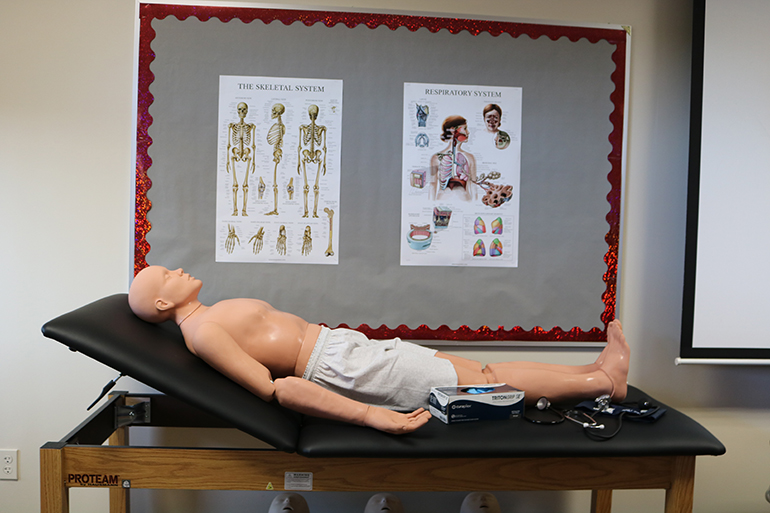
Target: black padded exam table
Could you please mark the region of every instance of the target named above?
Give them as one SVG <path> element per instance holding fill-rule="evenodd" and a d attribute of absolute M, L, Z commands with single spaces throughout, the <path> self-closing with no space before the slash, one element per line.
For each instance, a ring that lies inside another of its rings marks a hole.
<path fill-rule="evenodd" d="M 43 334 L 155 389 L 161 394 L 113 394 L 87 420 L 58 442 L 50 442 L 41 447 L 41 512 L 68 512 L 68 490 L 73 487 L 109 486 L 111 513 L 126 511 L 128 488 L 255 490 L 284 490 L 287 482 L 312 475 L 312 491 L 434 491 L 593 490 L 592 511 L 610 512 L 613 489 L 666 489 L 666 513 L 692 512 L 696 455 L 722 455 L 726 448 L 700 424 L 667 405 L 667 413 L 653 424 L 626 422 L 616 438 L 598 443 L 585 436 L 580 426 L 568 422 L 552 426 L 535 425 L 520 419 L 446 425 L 435 419 L 413 434 L 395 436 L 362 427 L 305 417 L 258 398 L 209 367 L 186 349 L 179 329 L 171 323 L 154 325 L 139 320 L 129 310 L 126 293 L 107 297 L 47 322 Z M 232 449 L 141 447 L 127 445 L 130 426 L 230 427 L 239 429 L 269 444 L 274 449 Z M 639 390 L 630 386 L 628 401 L 647 397 Z"/>

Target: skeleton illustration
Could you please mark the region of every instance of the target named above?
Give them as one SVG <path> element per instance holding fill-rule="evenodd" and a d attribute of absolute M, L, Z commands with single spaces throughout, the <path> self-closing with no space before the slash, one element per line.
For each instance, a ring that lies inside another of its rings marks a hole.
<path fill-rule="evenodd" d="M 227 160 L 227 172 L 233 175 L 233 201 L 234 205 L 233 216 L 238 216 L 238 184 L 236 170 L 236 162 L 244 162 L 246 166 L 242 187 L 243 193 L 243 202 L 241 214 L 247 217 L 248 180 L 249 174 L 254 173 L 254 163 L 256 126 L 245 122 L 245 118 L 248 112 L 248 105 L 242 102 L 237 105 L 237 111 L 240 119 L 239 123 L 230 123 L 228 127 Z"/>
<path fill-rule="evenodd" d="M 289 199 L 289 200 L 293 200 L 294 188 L 293 177 L 292 177 L 289 182 L 287 186 L 287 191 Z"/>
<path fill-rule="evenodd" d="M 302 254 L 303 256 L 309 255 L 312 250 L 312 245 L 311 228 L 308 224 L 305 229 L 303 237 Z"/>
<path fill-rule="evenodd" d="M 278 195 L 277 172 L 277 168 L 282 158 L 282 145 L 286 129 L 284 124 L 282 123 L 281 116 L 285 111 L 284 105 L 278 103 L 273 106 L 271 113 L 271 119 L 277 120 L 271 127 L 267 135 L 267 143 L 274 147 L 273 154 L 273 162 L 275 163 L 273 177 L 274 207 L 272 211 L 264 215 L 278 215 Z"/>
<path fill-rule="evenodd" d="M 332 248 L 332 244 L 333 238 L 332 239 L 333 232 L 332 234 L 333 226 L 333 220 L 334 210 L 330 209 L 328 207 L 323 210 L 327 214 L 329 222 L 329 242 L 325 255 L 327 257 L 335 255 Z"/>
<path fill-rule="evenodd" d="M 324 176 L 326 172 L 326 155 L 327 151 L 326 142 L 326 127 L 322 125 L 316 124 L 320 108 L 316 105 L 309 105 L 308 112 L 310 119 L 310 124 L 299 126 L 299 133 L 298 160 L 298 175 L 301 169 L 304 181 L 303 193 L 304 197 L 304 215 L 301 217 L 308 217 L 308 201 L 309 187 L 307 179 L 306 165 L 314 163 L 318 165 L 315 178 L 314 191 L 314 202 L 313 217 L 318 218 L 317 212 L 319 193 L 319 180 L 322 172 Z M 316 148 L 322 146 L 322 150 Z"/>
<path fill-rule="evenodd" d="M 276 248 L 278 254 L 282 255 L 286 255 L 286 230 L 285 225 L 281 225 L 279 229 L 279 234 L 277 239 Z"/>
<path fill-rule="evenodd" d="M 262 251 L 263 245 L 264 231 L 264 227 L 260 227 L 257 233 L 250 238 L 249 243 L 253 243 L 253 251 L 255 255 Z"/>
<path fill-rule="evenodd" d="M 236 244 L 240 247 L 240 242 L 239 238 L 236 233 L 235 229 L 232 225 L 228 224 L 228 235 L 225 243 L 225 247 L 226 251 L 230 254 L 234 251 Z"/>

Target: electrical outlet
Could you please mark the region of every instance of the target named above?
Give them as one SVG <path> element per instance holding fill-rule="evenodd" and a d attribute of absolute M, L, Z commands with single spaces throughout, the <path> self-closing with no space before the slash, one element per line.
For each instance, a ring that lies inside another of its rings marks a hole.
<path fill-rule="evenodd" d="M 18 480 L 18 449 L 0 449 L 0 480 Z"/>

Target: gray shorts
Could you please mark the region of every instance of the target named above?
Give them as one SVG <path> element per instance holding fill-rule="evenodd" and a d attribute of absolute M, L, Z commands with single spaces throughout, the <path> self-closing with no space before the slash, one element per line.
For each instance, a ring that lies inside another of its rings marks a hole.
<path fill-rule="evenodd" d="M 395 410 L 409 411 L 422 407 L 427 409 L 430 388 L 434 386 L 457 386 L 458 377 L 451 361 L 434 356 L 437 351 L 395 338 L 390 340 L 371 340 L 359 332 L 341 328 L 332 330 L 323 327 L 302 377 L 338 394 L 363 403 Z"/>

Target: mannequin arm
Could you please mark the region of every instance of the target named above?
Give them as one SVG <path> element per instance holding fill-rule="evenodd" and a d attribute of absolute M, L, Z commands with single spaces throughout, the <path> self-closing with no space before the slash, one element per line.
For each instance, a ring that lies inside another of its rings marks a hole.
<path fill-rule="evenodd" d="M 211 322 L 207 322 L 198 327 L 192 337 L 191 344 L 193 352 L 211 366 L 265 401 L 271 401 L 275 395 L 275 389 L 270 372 L 266 367 L 246 353 L 220 325 Z"/>
<path fill-rule="evenodd" d="M 397 412 L 374 406 L 370 406 L 342 396 L 323 388 L 316 384 L 298 377 L 288 377 L 275 380 L 275 395 L 281 405 L 304 414 L 366 426 L 394 434 L 400 434 L 412 432 L 426 423 L 431 417 L 430 413 L 422 409 L 406 414 Z"/>

